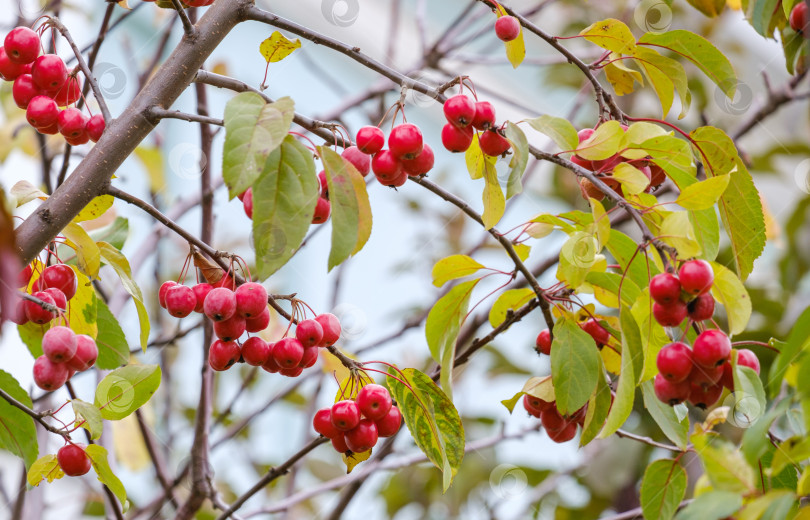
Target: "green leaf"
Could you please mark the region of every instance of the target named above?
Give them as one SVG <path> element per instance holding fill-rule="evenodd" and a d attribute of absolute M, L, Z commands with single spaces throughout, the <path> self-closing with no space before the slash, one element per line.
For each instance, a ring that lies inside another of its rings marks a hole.
<path fill-rule="evenodd" d="M 119 420 L 128 416 L 147 402 L 159 387 L 161 379 L 161 368 L 157 365 L 132 365 L 120 368 L 109 373 L 99 384 L 96 390 L 94 404 L 100 410 L 103 418 L 109 420 Z"/>
<path fill-rule="evenodd" d="M 793 465 L 797 466 L 804 461 L 810 458 L 810 439 L 799 435 L 789 438 L 779 443 L 770 466 L 770 471 L 772 475 L 776 475 L 789 465 Z"/>
<path fill-rule="evenodd" d="M 449 281 L 471 275 L 486 267 L 467 255 L 459 255 L 450 256 L 439 260 L 434 266 L 432 271 L 433 283 L 436 287 L 440 287 Z"/>
<path fill-rule="evenodd" d="M 124 245 L 129 233 L 129 226 L 128 219 L 120 217 L 116 217 L 114 221 L 106 226 L 88 232 L 90 236 L 94 241 L 99 242 L 104 241 L 109 243 L 114 247 L 120 250 Z"/>
<path fill-rule="evenodd" d="M 661 33 L 645 33 L 638 42 L 639 44 L 655 46 L 664 48 L 680 55 L 694 64 L 726 94 L 729 99 L 733 99 L 736 91 L 737 79 L 732 66 L 728 59 L 710 42 L 702 36 L 686 30 L 674 30 Z"/>
<path fill-rule="evenodd" d="M 555 389 L 557 408 L 562 415 L 572 414 L 587 403 L 589 399 L 596 389 L 599 377 L 600 363 L 599 353 L 593 338 L 583 330 L 571 319 L 564 318 L 557 321 L 553 330 L 553 342 L 551 350 L 551 364 L 553 385 Z"/>
<path fill-rule="evenodd" d="M 661 102 L 663 111 L 662 117 L 666 117 L 672 107 L 675 91 L 677 90 L 681 104 L 681 111 L 678 117 L 680 119 L 686 115 L 691 104 L 691 95 L 689 90 L 685 71 L 680 63 L 664 56 L 652 49 L 641 47 L 637 47 L 633 58 L 647 78 Z"/>
<path fill-rule="evenodd" d="M 756 490 L 756 477 L 753 469 L 744 458 L 741 452 L 732 445 L 712 432 L 698 433 L 692 435 L 691 440 L 714 489 L 742 493 L 749 493 Z"/>
<path fill-rule="evenodd" d="M 85 450 L 97 475 L 98 480 L 108 488 L 118 499 L 122 506 L 122 510 L 125 514 L 129 508 L 129 504 L 124 486 L 118 478 L 112 471 L 108 462 L 108 451 L 103 447 L 96 444 L 86 446 Z"/>
<path fill-rule="evenodd" d="M 38 455 L 38 449 L 37 434 L 33 418 L 21 410 L 13 406 L 4 399 L 0 397 L 0 447 L 23 460 L 27 468 L 31 468 Z M 0 369 L 0 388 L 11 397 L 28 408 L 32 410 L 33 404 L 29 395 L 9 373 Z"/>
<path fill-rule="evenodd" d="M 89 432 L 93 440 L 97 439 L 101 436 L 103 428 L 103 422 L 100 410 L 93 405 L 79 399 L 74 399 L 71 402 L 76 418 L 76 425 L 80 425 Z"/>
<path fill-rule="evenodd" d="M 624 131 L 618 121 L 611 120 L 599 126 L 591 137 L 576 146 L 576 155 L 588 160 L 603 160 L 611 157 L 619 151 L 619 147 L 624 137 Z"/>
<path fill-rule="evenodd" d="M 77 263 L 80 271 L 91 279 L 97 279 L 101 263 L 101 259 L 98 246 L 83 228 L 77 223 L 71 222 L 60 232 L 68 239 L 70 244 L 76 249 Z"/>
<path fill-rule="evenodd" d="M 452 374 L 455 357 L 456 343 L 460 328 L 466 318 L 470 297 L 474 288 L 480 280 L 476 279 L 456 285 L 450 291 L 437 301 L 429 313 L 425 325 L 425 332 L 431 355 L 435 361 L 441 365 L 441 381 L 445 394 L 452 399 Z"/>
<path fill-rule="evenodd" d="M 797 503 L 797 499 L 794 492 L 786 490 L 773 490 L 747 503 L 745 507 L 736 518 L 739 520 L 770 520 L 797 519 L 801 517 L 795 516 L 796 511 L 792 510 Z"/>
<path fill-rule="evenodd" d="M 593 286 L 611 294 L 616 295 L 616 299 L 612 307 L 619 308 L 619 297 L 623 305 L 632 306 L 635 301 L 639 298 L 641 292 L 637 285 L 629 278 L 623 278 L 620 274 L 614 273 L 609 273 L 589 272 L 585 280 Z M 600 303 L 607 305 L 600 296 L 599 291 L 595 289 L 595 294 Z"/>
<path fill-rule="evenodd" d="M 332 214 L 332 244 L 328 262 L 328 269 L 330 270 L 361 250 L 370 237 L 372 225 L 372 215 L 365 182 L 361 174 L 350 164 L 329 147 L 319 147 L 318 151 L 321 157 L 326 174 Z"/>
<path fill-rule="evenodd" d="M 738 365 L 735 358 L 733 364 L 734 393 L 735 399 L 733 408 L 730 412 L 729 421 L 740 427 L 748 427 L 766 411 L 766 395 L 761 380 L 755 371 L 748 367 Z"/>
<path fill-rule="evenodd" d="M 750 427 L 746 429 L 742 439 L 741 449 L 749 464 L 756 464 L 763 455 L 767 452 L 770 445 L 770 438 L 768 433 L 774 421 L 785 413 L 790 405 L 790 400 L 781 400 L 778 405 L 757 419 Z M 729 414 L 733 419 L 735 411 L 731 410 Z"/>
<path fill-rule="evenodd" d="M 620 54 L 634 54 L 636 51 L 636 41 L 627 25 L 620 21 L 615 19 L 608 19 L 596 22 L 579 33 L 589 41 L 612 52 Z"/>
<path fill-rule="evenodd" d="M 505 291 L 497 298 L 492 307 L 489 314 L 489 319 L 490 325 L 494 328 L 498 327 L 506 320 L 508 311 L 516 311 L 533 299 L 535 295 L 534 291 L 530 288 L 521 288 L 519 289 L 513 289 Z"/>
<path fill-rule="evenodd" d="M 97 299 L 97 317 L 98 333 L 96 340 L 99 353 L 96 365 L 99 369 L 114 369 L 127 364 L 130 356 L 129 346 L 124 333 L 118 321 L 106 305 L 103 300 Z"/>
<path fill-rule="evenodd" d="M 567 120 L 563 118 L 547 115 L 543 115 L 536 118 L 525 121 L 534 129 L 542 133 L 548 137 L 563 151 L 575 150 L 579 144 L 578 136 L 576 128 Z"/>
<path fill-rule="evenodd" d="M 452 402 L 428 376 L 413 368 L 406 368 L 400 373 L 391 368 L 390 373 L 412 387 L 408 389 L 404 384 L 391 377 L 387 379 L 388 386 L 402 413 L 405 422 L 416 444 L 443 474 L 443 491 L 448 489 L 461 464 L 464 454 L 465 439 L 463 426 L 457 411 Z"/>
<path fill-rule="evenodd" d="M 711 262 L 714 273 L 714 281 L 711 291 L 716 300 L 722 304 L 726 311 L 729 329 L 729 334 L 734 335 L 744 332 L 752 314 L 752 303 L 747 291 L 737 275 L 723 265 L 715 262 Z"/>
<path fill-rule="evenodd" d="M 588 401 L 588 406 L 580 437 L 580 446 L 585 446 L 595 439 L 602 430 L 609 413 L 612 405 L 611 388 L 603 375 L 599 375 L 597 389 Z M 604 367 L 600 358 L 600 374 L 604 374 Z"/>
<path fill-rule="evenodd" d="M 700 246 L 702 251 L 700 258 L 710 261 L 716 260 L 719 250 L 719 246 L 720 238 L 719 225 L 716 212 L 714 208 L 697 211 L 690 211 L 689 215 L 695 234 L 696 239 Z"/>
<path fill-rule="evenodd" d="M 481 216 L 485 229 L 489 230 L 499 222 L 505 211 L 505 196 L 498 179 L 497 171 L 493 163 L 485 162 L 483 172 L 485 183 L 482 199 L 484 209 Z"/>
<path fill-rule="evenodd" d="M 144 352 L 147 346 L 150 329 L 150 324 L 148 314 L 145 307 L 142 294 L 140 289 L 134 280 L 129 263 L 125 256 L 118 250 L 108 243 L 102 242 L 98 244 L 102 256 L 107 263 L 112 266 L 118 275 L 125 290 L 131 295 L 137 311 L 140 325 L 140 343 Z"/>
<path fill-rule="evenodd" d="M 289 261 L 303 241 L 310 226 L 319 194 L 319 186 L 312 153 L 292 136 L 288 135 L 276 149 L 269 155 L 260 176 L 253 186 L 253 236 L 256 255 L 257 274 L 260 279 L 266 279 Z"/>
<path fill-rule="evenodd" d="M 675 520 L 719 520 L 731 516 L 742 507 L 743 498 L 739 494 L 727 491 L 709 491 L 697 497 L 693 502 L 692 502 L 678 513 Z M 690 0 L 691 3 L 696 0 Z"/>
<path fill-rule="evenodd" d="M 688 213 L 684 211 L 678 211 L 668 214 L 661 224 L 659 232 L 661 241 L 673 247 L 677 250 L 678 256 L 682 258 L 689 258 L 698 256 L 701 252 L 700 245 L 697 241 Z"/>
<path fill-rule="evenodd" d="M 609 251 L 621 267 L 627 278 L 633 281 L 637 287 L 644 287 L 648 286 L 650 277 L 661 272 L 657 265 L 653 261 L 648 262 L 643 251 L 637 253 L 638 245 L 634 240 L 625 234 L 612 228 L 609 241 L 606 246 Z"/>
<path fill-rule="evenodd" d="M 224 115 L 224 122 L 226 133 L 223 151 L 223 160 L 222 173 L 232 199 L 249 188 L 259 177 L 271 152 L 281 145 L 289 130 L 294 114 L 294 102 L 286 97 L 268 105 L 258 93 L 246 92 L 237 95 L 226 104 Z"/>
<path fill-rule="evenodd" d="M 713 207 L 718 201 L 729 184 L 730 176 L 726 175 L 716 177 L 712 177 L 703 181 L 697 182 L 683 189 L 675 202 L 685 209 L 692 210 L 704 210 Z"/>
<path fill-rule="evenodd" d="M 644 353 L 644 357 L 643 370 L 638 378 L 639 382 L 646 381 L 653 378 L 658 372 L 656 364 L 657 355 L 663 347 L 671 341 L 662 326 L 655 320 L 652 312 L 653 302 L 649 294 L 649 290 L 645 289 L 633 304 L 631 309 L 640 331 Z"/>
<path fill-rule="evenodd" d="M 651 463 L 645 471 L 641 485 L 640 498 L 642 510 L 645 520 L 671 520 L 677 511 L 680 503 L 685 496 L 687 484 L 687 474 L 676 459 L 660 459 Z"/>
<path fill-rule="evenodd" d="M 810 349 L 810 307 L 807 307 L 801 314 L 795 322 L 787 340 L 772 364 L 769 377 L 769 391 L 772 397 L 775 397 L 778 393 L 788 368 L 791 363 L 795 362 L 802 351 Z"/>
<path fill-rule="evenodd" d="M 278 31 L 274 31 L 271 36 L 263 41 L 260 45 L 260 52 L 265 59 L 267 63 L 278 62 L 282 60 L 301 47 L 301 43 L 299 39 L 290 40 Z"/>
<path fill-rule="evenodd" d="M 629 417 L 633 409 L 637 376 L 636 373 L 641 371 L 643 358 L 641 339 L 638 327 L 629 308 L 625 306 L 621 311 L 620 316 L 622 345 L 621 364 L 621 371 L 617 385 L 615 399 L 608 415 L 607 420 L 598 438 L 606 438 L 616 432 L 625 422 Z"/>
<path fill-rule="evenodd" d="M 677 446 L 685 451 L 687 444 L 687 436 L 689 429 L 689 421 L 687 416 L 682 419 L 678 419 L 673 407 L 661 402 L 656 396 L 653 387 L 652 381 L 647 381 L 641 385 L 643 398 L 645 407 L 666 436 Z"/>
<path fill-rule="evenodd" d="M 65 476 L 58 463 L 56 455 L 50 454 L 40 458 L 31 464 L 27 474 L 27 481 L 30 486 L 37 487 L 45 479 L 49 483 L 61 478 Z"/>
<path fill-rule="evenodd" d="M 729 185 L 722 196 L 718 205 L 722 221 L 731 242 L 731 247 L 737 273 L 744 282 L 752 270 L 754 260 L 760 256 L 764 249 L 766 240 L 765 222 L 761 199 L 750 174 L 739 157 L 734 143 L 723 131 L 713 127 L 700 127 L 689 134 L 702 150 L 707 176 L 716 176 L 728 173 L 731 177 Z"/>
<path fill-rule="evenodd" d="M 711 17 L 717 17 L 722 11 L 726 4 L 726 0 L 687 0 L 689 4 L 690 4 L 706 16 Z"/>
<path fill-rule="evenodd" d="M 642 171 L 628 163 L 623 162 L 615 166 L 612 177 L 622 185 L 623 192 L 629 195 L 633 195 L 641 193 L 650 185 L 650 178 L 645 175 Z"/>
<path fill-rule="evenodd" d="M 489 167 L 494 167 L 497 158 L 490 156 L 484 154 L 480 147 L 477 133 L 474 133 L 472 143 L 465 153 L 465 162 L 470 178 L 474 180 L 483 178 L 485 169 Z"/>
<path fill-rule="evenodd" d="M 750 21 L 755 30 L 761 35 L 767 38 L 773 38 L 771 20 L 778 6 L 779 0 L 758 0 L 756 1 L 750 1 L 746 12 L 746 16 Z"/>
<path fill-rule="evenodd" d="M 506 188 L 506 198 L 509 199 L 523 191 L 522 181 L 522 177 L 525 172 L 529 158 L 529 144 L 525 134 L 518 126 L 511 122 L 507 122 L 504 131 L 506 139 L 511 143 L 513 155 L 509 164 L 510 170 Z"/>

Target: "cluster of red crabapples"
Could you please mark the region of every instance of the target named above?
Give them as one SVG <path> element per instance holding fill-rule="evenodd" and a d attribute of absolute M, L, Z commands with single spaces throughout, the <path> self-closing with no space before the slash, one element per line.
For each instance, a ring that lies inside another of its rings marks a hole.
<path fill-rule="evenodd" d="M 98 354 L 98 348 L 93 338 L 87 335 L 77 335 L 67 326 L 54 326 L 45 332 L 42 341 L 43 354 L 36 359 L 33 368 L 33 378 L 38 387 L 47 391 L 54 391 L 61 387 L 77 372 L 85 371 L 95 364 Z M 39 275 L 32 287 L 34 297 L 59 309 L 66 309 L 68 301 L 77 293 L 77 278 L 71 267 L 61 263 L 46 267 Z M 19 325 L 23 325 L 29 322 L 45 327 L 50 325 L 52 320 L 59 318 L 57 314 L 30 300 L 20 299 L 13 313 L 12 321 Z M 16 286 L 25 289 L 29 286 L 33 272 L 30 264 L 19 275 Z"/>
<path fill-rule="evenodd" d="M 540 419 L 543 426 L 549 436 L 554 442 L 560 443 L 567 442 L 575 437 L 577 429 L 577 425 L 583 427 L 587 411 L 587 404 L 569 416 L 564 416 L 560 414 L 556 406 L 556 401 L 549 402 L 526 393 L 523 398 L 523 405 L 525 410 L 531 415 Z"/>
<path fill-rule="evenodd" d="M 714 279 L 713 271 L 710 264 L 704 260 L 688 260 L 682 264 L 677 276 L 669 273 L 662 273 L 654 276 L 650 281 L 649 289 L 651 297 L 654 301 L 653 308 L 653 316 L 659 324 L 665 327 L 678 327 L 688 315 L 690 321 L 697 322 L 711 319 L 713 315 L 715 304 L 713 296 L 710 292 Z"/>
<path fill-rule="evenodd" d="M 332 314 L 326 313 L 318 315 L 313 319 L 306 319 L 298 322 L 294 337 L 285 337 L 274 343 L 269 343 L 258 336 L 250 336 L 241 342 L 242 335 L 262 332 L 268 327 L 271 318 L 268 306 L 268 295 L 261 283 L 247 282 L 236 288 L 230 275 L 226 275 L 216 284 L 204 282 L 191 287 L 171 281 L 164 282 L 159 291 L 159 303 L 174 317 L 183 318 L 194 312 L 203 314 L 213 322 L 213 328 L 217 338 L 210 347 L 208 361 L 211 368 L 217 371 L 227 370 L 237 362 L 243 361 L 253 366 L 259 366 L 268 372 L 296 378 L 306 368 L 313 366 L 318 358 L 319 348 L 333 345 L 340 336 L 341 328 L 338 318 Z"/>
<path fill-rule="evenodd" d="M 388 149 L 383 149 L 386 141 L 384 132 L 378 127 L 372 126 L 366 126 L 361 128 L 356 135 L 356 147 L 348 148 L 344 152 L 344 157 L 353 163 L 362 161 L 361 155 L 367 160 L 371 158 L 370 167 L 378 181 L 384 186 L 397 187 L 404 185 L 409 176 L 418 177 L 427 174 L 433 167 L 435 158 L 434 153 L 430 146 L 424 142 L 421 131 L 418 126 L 410 123 L 404 123 L 393 127 L 388 137 Z M 368 174 L 368 166 L 364 171 L 358 168 L 364 176 Z M 353 149 L 357 151 L 351 151 L 351 157 L 346 157 L 346 152 Z"/>
<path fill-rule="evenodd" d="M 448 123 L 443 127 L 441 135 L 443 146 L 450 152 L 459 153 L 467 151 L 471 145 L 475 134 L 475 130 L 481 131 L 479 138 L 479 146 L 484 154 L 495 157 L 505 154 L 511 147 L 510 143 L 499 131 L 496 127 L 496 115 L 494 107 L 488 101 L 476 101 L 463 94 L 458 94 L 447 99 L 443 106 L 443 112 Z"/>
<path fill-rule="evenodd" d="M 384 386 L 369 383 L 359 390 L 355 399 L 338 400 L 331 408 L 323 408 L 316 413 L 313 419 L 313 426 L 316 432 L 330 439 L 335 450 L 340 453 L 361 453 L 372 449 L 380 438 L 393 436 L 400 428 L 402 418 L 399 409 L 393 403 L 390 393 Z"/>
<path fill-rule="evenodd" d="M 598 178 L 619 195 L 623 196 L 622 186 L 612 175 L 615 167 L 621 163 L 626 163 L 638 169 L 650 180 L 645 192 L 649 193 L 663 183 L 666 179 L 666 175 L 663 169 L 654 163 L 648 158 L 636 159 L 627 159 L 618 154 L 602 160 L 587 160 L 574 153 L 571 158 L 571 162 L 595 173 Z M 600 201 L 605 198 L 605 194 L 589 180 L 585 178 L 580 178 L 579 182 L 582 195 L 586 200 L 590 197 Z M 580 145 L 588 140 L 595 133 L 595 129 L 587 128 L 577 132 Z M 629 128 L 625 125 L 620 125 L 625 132 Z"/>
<path fill-rule="evenodd" d="M 0 77 L 7 81 L 13 81 L 12 95 L 17 107 L 26 110 L 26 118 L 29 124 L 42 134 L 62 134 L 69 145 L 84 145 L 90 140 L 97 142 L 105 128 L 105 121 L 101 113 L 88 118 L 79 108 L 68 106 L 77 102 L 81 96 L 81 83 L 77 77 L 78 70 L 69 73 L 63 60 L 55 54 L 46 54 L 40 55 L 41 41 L 39 34 L 28 27 L 18 26 L 9 32 L 4 39 L 4 46 L 0 48 Z"/>
<path fill-rule="evenodd" d="M 656 362 L 659 371 L 654 380 L 655 393 L 659 400 L 673 406 L 688 400 L 694 406 L 705 409 L 715 404 L 721 396 L 724 387 L 734 391 L 733 369 L 729 360 L 734 350 L 728 337 L 723 331 L 710 329 L 699 334 L 691 348 L 684 342 L 676 342 L 666 345 L 658 354 Z M 738 365 L 748 367 L 760 374 L 760 363 L 755 353 L 747 349 L 736 350 Z"/>

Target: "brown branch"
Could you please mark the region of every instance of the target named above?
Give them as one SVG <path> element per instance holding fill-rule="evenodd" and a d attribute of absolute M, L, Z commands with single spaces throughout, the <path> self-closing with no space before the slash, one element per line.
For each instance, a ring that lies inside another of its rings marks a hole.
<path fill-rule="evenodd" d="M 186 38 L 193 39 L 196 35 L 196 31 L 188 16 L 179 0 L 171 0 L 174 8 L 177 12 L 182 22 Z"/>
<path fill-rule="evenodd" d="M 169 110 L 158 107 L 152 107 L 149 112 L 152 117 L 159 119 L 176 119 L 189 122 L 202 123 L 207 125 L 224 126 L 224 121 L 221 119 L 195 114 L 186 113 L 175 110 Z"/>
<path fill-rule="evenodd" d="M 44 421 L 44 418 L 50 416 L 50 414 L 36 412 L 18 401 L 13 397 L 0 388 L 0 396 L 11 405 L 22 411 L 31 417 L 45 429 L 50 432 L 61 436 L 65 438 L 69 437 L 69 434 L 64 430 L 58 429 L 50 425 Z"/>

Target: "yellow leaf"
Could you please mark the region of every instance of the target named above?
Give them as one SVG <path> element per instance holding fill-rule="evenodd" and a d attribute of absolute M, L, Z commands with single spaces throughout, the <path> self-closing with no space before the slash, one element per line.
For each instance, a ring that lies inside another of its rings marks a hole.
<path fill-rule="evenodd" d="M 113 205 L 114 199 L 112 195 L 100 195 L 102 196 L 95 197 L 88 205 L 84 207 L 76 217 L 74 217 L 73 222 L 81 222 L 94 219 L 102 215 Z"/>
<path fill-rule="evenodd" d="M 75 248 L 79 270 L 91 279 L 98 278 L 101 260 L 99 248 L 95 242 L 79 224 L 71 222 L 62 230 L 62 234 L 68 239 L 68 244 Z"/>
<path fill-rule="evenodd" d="M 150 189 L 151 193 L 160 193 L 165 186 L 165 175 L 164 171 L 163 160 L 160 149 L 153 147 L 141 146 L 135 149 L 135 155 L 139 158 L 145 169 L 149 177 Z"/>
<path fill-rule="evenodd" d="M 77 334 L 85 334 L 90 336 L 95 339 L 98 335 L 97 316 L 97 304 L 95 291 L 89 279 L 74 266 L 71 266 L 77 278 L 77 290 L 74 296 L 67 304 L 68 317 L 71 329 Z"/>
<path fill-rule="evenodd" d="M 33 463 L 30 468 L 27 475 L 27 481 L 31 486 L 35 487 L 39 485 L 41 481 L 46 479 L 50 483 L 65 476 L 59 465 L 56 456 L 51 454 L 42 457 Z"/>
<path fill-rule="evenodd" d="M 537 377 L 532 377 L 523 385 L 522 392 L 538 398 L 548 402 L 552 402 L 556 400 L 551 376 Z"/>
<path fill-rule="evenodd" d="M 148 316 L 143 300 L 142 292 L 132 277 L 132 273 L 128 260 L 118 249 L 106 242 L 99 242 L 97 247 L 107 263 L 114 268 L 120 279 L 125 290 L 131 295 L 137 311 L 140 327 L 140 336 L 142 348 L 145 352 L 150 329 L 150 324 Z"/>
<path fill-rule="evenodd" d="M 531 246 L 525 245 L 527 244 L 514 244 L 513 246 L 520 260 L 525 262 L 528 258 L 530 254 L 531 250 Z"/>
<path fill-rule="evenodd" d="M 27 181 L 19 181 L 11 188 L 10 193 L 16 200 L 16 207 L 19 207 L 35 199 L 46 200 L 49 196 Z"/>
<path fill-rule="evenodd" d="M 357 465 L 364 461 L 368 460 L 372 453 L 371 449 L 361 453 L 351 453 L 348 455 L 344 453 L 342 456 L 344 462 L 347 468 L 347 474 L 351 472 Z"/>
<path fill-rule="evenodd" d="M 741 9 L 741 0 L 727 0 L 727 5 L 730 9 L 739 10 Z"/>
<path fill-rule="evenodd" d="M 301 43 L 299 39 L 290 40 L 283 35 L 278 31 L 274 31 L 272 35 L 261 43 L 260 48 L 261 53 L 268 63 L 279 62 L 301 47 Z"/>
<path fill-rule="evenodd" d="M 613 175 L 614 179 L 621 183 L 624 193 L 632 195 L 641 193 L 650 185 L 650 178 L 637 168 L 627 163 L 620 163 L 614 168 Z"/>
<path fill-rule="evenodd" d="M 131 10 L 131 7 L 129 7 L 128 2 L 128 0 L 120 0 L 117 2 L 119 6 L 128 10 Z"/>
<path fill-rule="evenodd" d="M 139 428 L 136 415 L 132 414 L 119 421 L 112 421 L 113 441 L 113 446 L 117 462 L 129 470 L 136 472 L 144 469 L 152 463 Z M 148 403 L 140 409 L 148 428 L 154 422 L 151 408 Z"/>
<path fill-rule="evenodd" d="M 515 69 L 521 64 L 525 57 L 526 53 L 523 28 L 521 24 L 519 35 L 515 39 L 504 43 L 507 57 L 509 61 Z M 496 12 L 497 17 L 508 16 L 508 14 L 502 6 L 497 5 Z"/>
<path fill-rule="evenodd" d="M 594 23 L 579 34 L 584 37 L 589 41 L 597 45 L 614 53 L 621 54 L 634 54 L 636 47 L 636 41 L 627 25 L 616 19 L 608 19 Z"/>
<path fill-rule="evenodd" d="M 613 87 L 616 95 L 621 96 L 635 92 L 635 83 L 638 82 L 643 86 L 643 76 L 637 71 L 624 67 L 620 67 L 617 62 L 612 62 L 607 64 L 604 68 L 606 74 L 606 78 Z"/>
<path fill-rule="evenodd" d="M 448 281 L 464 277 L 475 273 L 486 267 L 467 255 L 452 255 L 436 262 L 432 271 L 433 283 L 436 287 L 440 287 Z"/>

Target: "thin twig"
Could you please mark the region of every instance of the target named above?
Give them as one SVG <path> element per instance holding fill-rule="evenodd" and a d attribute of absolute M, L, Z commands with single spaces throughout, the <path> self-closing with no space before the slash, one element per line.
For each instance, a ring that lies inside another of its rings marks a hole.
<path fill-rule="evenodd" d="M 182 22 L 185 34 L 187 38 L 196 38 L 196 30 L 194 26 L 191 22 L 185 10 L 179 0 L 171 0 L 175 10 L 176 10 Z"/>

